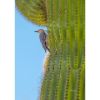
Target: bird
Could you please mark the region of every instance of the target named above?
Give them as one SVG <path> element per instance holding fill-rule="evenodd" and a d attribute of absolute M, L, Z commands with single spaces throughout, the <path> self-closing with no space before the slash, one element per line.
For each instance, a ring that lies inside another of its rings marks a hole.
<path fill-rule="evenodd" d="M 50 50 L 47 43 L 47 35 L 43 29 L 40 29 L 34 32 L 40 33 L 39 34 L 40 42 L 41 42 L 43 49 L 44 47 L 45 52 L 48 51 L 50 52 Z"/>

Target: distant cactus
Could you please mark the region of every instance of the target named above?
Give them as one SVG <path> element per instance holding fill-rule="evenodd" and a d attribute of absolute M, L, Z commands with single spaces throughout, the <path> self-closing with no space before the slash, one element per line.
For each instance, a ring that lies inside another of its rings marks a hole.
<path fill-rule="evenodd" d="M 48 30 L 48 41 L 50 48 L 50 53 L 49 60 L 45 63 L 47 63 L 46 68 L 46 72 L 43 78 L 41 89 L 40 98 L 40 100 L 85 100 L 85 0 L 16 0 L 16 4 L 18 8 L 23 14 L 25 16 L 30 20 L 35 23 L 40 25 L 44 25 L 47 26 Z"/>

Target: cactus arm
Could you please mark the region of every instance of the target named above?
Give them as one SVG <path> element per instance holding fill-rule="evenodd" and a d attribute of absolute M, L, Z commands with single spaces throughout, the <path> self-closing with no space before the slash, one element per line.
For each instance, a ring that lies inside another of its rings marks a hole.
<path fill-rule="evenodd" d="M 47 14 L 45 0 L 16 0 L 16 6 L 21 13 L 30 21 L 34 23 L 40 25 L 42 25 L 46 26 L 47 24 Z"/>

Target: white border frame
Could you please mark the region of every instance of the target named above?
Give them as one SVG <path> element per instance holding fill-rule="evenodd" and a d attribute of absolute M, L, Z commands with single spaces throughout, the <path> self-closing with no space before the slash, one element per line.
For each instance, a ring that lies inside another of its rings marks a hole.
<path fill-rule="evenodd" d="M 15 33 L 15 14 L 14 16 L 15 11 L 15 7 L 14 0 L 0 0 L 0 100 L 15 100 Z M 100 100 L 100 0 L 86 0 L 86 100 Z"/>
<path fill-rule="evenodd" d="M 15 13 L 14 15 L 15 11 L 15 1 L 13 0 L 0 0 L 0 100 L 15 100 Z"/>
<path fill-rule="evenodd" d="M 100 100 L 100 0 L 86 0 L 86 100 Z"/>

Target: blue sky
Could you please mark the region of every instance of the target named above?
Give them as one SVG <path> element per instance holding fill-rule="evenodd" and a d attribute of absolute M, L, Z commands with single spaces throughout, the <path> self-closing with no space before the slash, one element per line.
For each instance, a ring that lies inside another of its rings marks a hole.
<path fill-rule="evenodd" d="M 43 68 L 42 68 L 44 56 L 45 56 L 45 53 L 42 47 L 37 33 L 33 32 L 36 30 L 42 28 L 42 29 L 46 29 L 46 27 L 42 27 L 34 24 L 25 19 L 16 9 L 16 21 L 15 42 L 15 52 L 16 58 L 15 56 L 16 62 L 16 77 L 15 81 L 16 85 L 16 100 L 36 100 L 38 99 L 41 83 L 42 76 L 42 72 Z"/>

